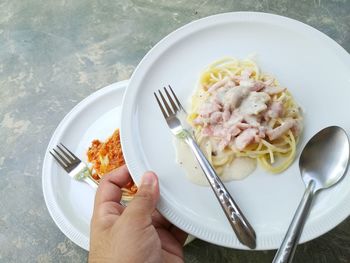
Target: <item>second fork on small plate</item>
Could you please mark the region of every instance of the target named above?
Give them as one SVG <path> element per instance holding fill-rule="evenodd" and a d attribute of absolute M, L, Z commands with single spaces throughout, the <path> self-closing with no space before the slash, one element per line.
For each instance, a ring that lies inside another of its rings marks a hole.
<path fill-rule="evenodd" d="M 169 85 L 168 89 L 164 87 L 165 97 L 160 90 L 154 95 L 167 124 L 174 136 L 185 141 L 192 151 L 201 167 L 211 187 L 238 239 L 241 243 L 252 249 L 256 248 L 256 235 L 254 230 L 237 205 L 216 173 L 214 169 L 199 147 L 189 131 L 184 126 L 182 119 L 179 115 L 185 113 L 184 109 L 170 85 Z"/>
<path fill-rule="evenodd" d="M 94 179 L 91 174 L 90 170 L 86 164 L 82 161 L 65 146 L 61 143 L 58 145 L 49 152 L 58 163 L 69 175 L 73 179 L 78 181 L 82 181 L 92 186 L 95 190 L 98 188 L 99 182 Z M 132 198 L 126 197 L 123 195 L 121 201 L 120 199 L 120 204 L 125 207 L 126 207 L 128 203 Z"/>
<path fill-rule="evenodd" d="M 53 150 L 49 152 L 59 164 L 69 175 L 71 177 L 76 180 L 81 181 L 83 181 L 87 183 L 95 189 L 97 189 L 98 185 L 98 182 L 92 178 L 90 171 L 87 165 L 83 162 L 75 155 L 65 146 L 61 143 L 60 145 L 57 145 L 57 150 L 55 149 L 51 149 Z"/>

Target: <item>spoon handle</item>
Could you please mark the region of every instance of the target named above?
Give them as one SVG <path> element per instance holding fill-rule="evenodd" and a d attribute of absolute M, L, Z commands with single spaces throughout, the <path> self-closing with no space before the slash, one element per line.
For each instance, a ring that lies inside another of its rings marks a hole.
<path fill-rule="evenodd" d="M 310 181 L 305 191 L 302 199 L 295 213 L 292 221 L 285 236 L 283 241 L 274 258 L 272 263 L 291 263 L 299 240 L 307 217 L 312 203 L 313 198 L 315 194 L 314 190 L 315 184 L 313 181 Z"/>

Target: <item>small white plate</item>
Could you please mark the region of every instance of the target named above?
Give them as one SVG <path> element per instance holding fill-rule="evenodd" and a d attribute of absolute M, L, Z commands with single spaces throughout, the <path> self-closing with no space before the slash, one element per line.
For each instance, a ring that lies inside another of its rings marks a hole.
<path fill-rule="evenodd" d="M 89 250 L 89 235 L 90 221 L 92 214 L 95 191 L 88 185 L 82 182 L 78 182 L 70 178 L 68 174 L 58 165 L 49 153 L 49 151 L 61 142 L 85 162 L 86 160 L 86 152 L 93 139 L 105 140 L 111 135 L 116 128 L 120 127 L 120 122 L 121 104 L 124 91 L 128 85 L 128 81 L 122 81 L 103 88 L 92 94 L 77 105 L 66 115 L 56 129 L 49 143 L 44 159 L 42 173 L 42 182 L 43 192 L 46 204 L 52 218 L 63 233 L 76 244 L 86 250 Z"/>
<path fill-rule="evenodd" d="M 350 92 L 350 56 L 343 48 L 327 36 L 313 28 L 300 22 L 284 17 L 262 13 L 241 12 L 216 15 L 193 22 L 173 32 L 157 44 L 143 59 L 133 74 L 123 100 L 121 135 L 123 151 L 130 171 L 135 181 L 139 180 L 145 170 L 154 170 L 160 178 L 161 199 L 158 208 L 171 222 L 196 237 L 220 245 L 235 248 L 246 249 L 237 239 L 223 213 L 210 188 L 194 185 L 185 178 L 185 173 L 175 162 L 175 155 L 171 134 L 154 99 L 153 92 L 170 83 L 183 103 L 187 102 L 195 87 L 196 82 L 200 73 L 206 65 L 223 56 L 232 56 L 242 59 L 253 53 L 257 54 L 257 61 L 263 71 L 274 75 L 282 85 L 288 87 L 305 112 L 304 132 L 298 147 L 298 155 L 308 139 L 319 130 L 330 125 L 339 125 L 349 132 L 350 128 L 349 108 Z M 259 168 L 245 180 L 226 183 L 228 189 L 256 231 L 257 237 L 257 249 L 273 249 L 279 247 L 303 193 L 304 189 L 296 160 L 288 170 L 279 175 L 271 175 Z M 307 221 L 301 239 L 301 243 L 317 237 L 333 228 L 350 214 L 350 178 L 348 174 L 338 185 L 319 194 Z"/>

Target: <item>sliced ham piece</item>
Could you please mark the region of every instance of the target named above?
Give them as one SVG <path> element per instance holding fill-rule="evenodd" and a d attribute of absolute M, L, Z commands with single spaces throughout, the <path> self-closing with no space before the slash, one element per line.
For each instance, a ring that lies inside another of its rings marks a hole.
<path fill-rule="evenodd" d="M 247 125 L 248 124 L 252 127 L 258 127 L 260 126 L 260 122 L 258 120 L 257 116 L 251 115 L 247 115 L 242 118 L 246 121 Z"/>
<path fill-rule="evenodd" d="M 247 79 L 249 80 L 241 80 L 239 83 L 240 86 L 246 88 L 250 90 L 253 89 L 254 85 L 254 80 L 253 80 Z"/>
<path fill-rule="evenodd" d="M 238 107 L 243 99 L 249 95 L 249 89 L 246 88 L 241 86 L 238 86 L 228 90 L 225 94 L 223 99 L 224 109 L 227 110 L 233 110 Z"/>
<path fill-rule="evenodd" d="M 221 125 L 217 125 L 213 126 L 213 136 L 223 138 L 227 137 L 229 133 L 228 134 L 228 129 L 224 127 Z"/>
<path fill-rule="evenodd" d="M 222 115 L 223 121 L 226 122 L 230 119 L 231 115 L 230 111 L 226 109 L 226 111 L 225 109 Z"/>
<path fill-rule="evenodd" d="M 225 77 L 221 80 L 217 82 L 208 88 L 208 92 L 211 93 L 212 93 L 217 89 L 221 87 L 226 85 L 228 81 L 231 81 L 229 77 L 227 76 Z"/>
<path fill-rule="evenodd" d="M 250 124 L 241 122 L 237 124 L 237 127 L 243 130 L 250 128 L 252 128 Z"/>
<path fill-rule="evenodd" d="M 228 131 L 231 135 L 232 136 L 234 137 L 238 135 L 241 131 L 241 129 L 240 129 L 235 125 L 236 126 L 232 126 L 231 129 L 230 127 Z"/>
<path fill-rule="evenodd" d="M 202 135 L 206 137 L 211 136 L 213 135 L 213 131 L 211 127 L 212 126 L 205 126 L 207 127 L 203 127 L 201 131 Z"/>
<path fill-rule="evenodd" d="M 295 125 L 295 120 L 291 119 L 289 119 L 286 121 L 278 127 L 267 131 L 266 133 L 268 136 L 270 140 L 274 140 L 279 138 Z"/>
<path fill-rule="evenodd" d="M 223 118 L 223 113 L 218 111 L 219 112 L 213 112 L 210 116 L 210 124 L 214 125 L 215 124 L 219 124 L 217 123 L 222 122 Z"/>
<path fill-rule="evenodd" d="M 258 137 L 261 138 L 265 138 L 266 134 L 267 128 L 263 126 L 260 126 L 258 129 Z"/>
<path fill-rule="evenodd" d="M 270 86 L 274 83 L 274 79 L 272 78 L 268 78 L 270 79 L 266 79 L 264 82 L 265 86 Z"/>
<path fill-rule="evenodd" d="M 262 90 L 265 86 L 265 83 L 261 81 L 257 81 L 253 84 L 255 85 L 251 88 L 251 91 L 258 91 Z"/>
<path fill-rule="evenodd" d="M 255 138 L 258 132 L 258 130 L 254 128 L 249 128 L 245 130 L 238 135 L 235 140 L 235 145 L 237 149 L 241 151 L 242 150 L 247 146 L 254 141 L 255 141 Z"/>
<path fill-rule="evenodd" d="M 261 91 L 265 92 L 270 95 L 274 95 L 282 92 L 286 90 L 286 88 L 283 88 L 279 86 L 267 86 Z"/>
<path fill-rule="evenodd" d="M 219 103 L 216 103 L 215 101 L 213 102 L 207 102 L 203 104 L 199 110 L 199 112 L 200 116 L 205 118 L 209 118 L 211 113 L 218 111 L 222 108 L 221 107 Z"/>
<path fill-rule="evenodd" d="M 295 121 L 295 123 L 291 129 L 293 133 L 295 136 L 299 136 L 303 128 L 303 124 L 301 120 L 302 119 L 294 119 Z"/>
<path fill-rule="evenodd" d="M 270 106 L 267 112 L 267 116 L 270 118 L 277 118 L 281 116 L 282 116 L 283 112 L 283 103 L 279 101 L 274 101 Z"/>
<path fill-rule="evenodd" d="M 237 112 L 233 112 L 230 117 L 227 123 L 227 125 L 232 126 L 242 121 L 243 120 L 243 116 L 242 116 Z"/>
<path fill-rule="evenodd" d="M 228 80 L 224 86 L 226 88 L 232 88 L 236 86 L 235 82 L 230 79 L 231 80 Z"/>

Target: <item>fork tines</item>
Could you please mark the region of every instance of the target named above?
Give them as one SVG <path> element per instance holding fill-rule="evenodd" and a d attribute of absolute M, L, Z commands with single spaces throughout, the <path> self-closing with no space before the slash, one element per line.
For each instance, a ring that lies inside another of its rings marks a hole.
<path fill-rule="evenodd" d="M 168 91 L 166 87 L 163 88 L 167 98 L 170 103 L 169 104 L 160 90 L 158 90 L 159 95 L 163 103 L 163 105 L 161 102 L 156 93 L 154 91 L 154 95 L 161 110 L 165 118 L 175 115 L 179 110 L 183 110 L 183 108 L 181 104 L 170 85 L 168 85 L 170 92 Z"/>
<path fill-rule="evenodd" d="M 66 171 L 71 169 L 71 167 L 72 165 L 80 162 L 79 158 L 78 158 L 66 147 L 61 143 L 59 144 L 61 145 L 57 145 L 58 150 L 55 149 L 51 149 L 54 151 L 49 151 L 50 153 L 55 159 Z"/>

